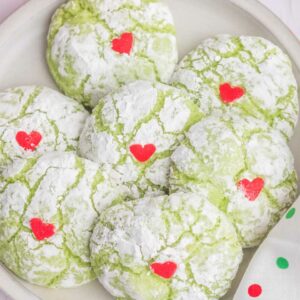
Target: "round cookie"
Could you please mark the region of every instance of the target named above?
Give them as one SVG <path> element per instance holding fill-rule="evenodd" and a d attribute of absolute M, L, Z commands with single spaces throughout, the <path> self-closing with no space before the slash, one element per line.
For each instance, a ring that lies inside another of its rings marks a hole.
<path fill-rule="evenodd" d="M 212 116 L 194 125 L 186 134 L 186 138 L 173 154 L 172 158 L 170 181 L 171 191 L 182 190 L 190 190 L 203 194 L 220 209 L 225 212 L 235 226 L 243 246 L 250 247 L 258 245 L 272 227 L 296 198 L 297 192 L 297 176 L 294 166 L 294 160 L 283 136 L 277 131 L 270 128 L 262 121 L 249 117 L 242 117 L 225 114 L 221 116 Z"/>
<path fill-rule="evenodd" d="M 78 157 L 72 153 L 66 153 L 52 152 L 37 158 L 17 160 L 9 167 L 3 171 L 0 187 L 0 261 L 9 269 L 22 278 L 31 283 L 52 288 L 77 286 L 94 279 L 95 275 L 91 268 L 90 261 L 89 241 L 92 230 L 98 216 L 102 210 L 114 202 L 122 201 L 127 192 L 126 188 L 116 184 L 105 170 L 101 171 L 96 164 Z"/>
<path fill-rule="evenodd" d="M 137 81 L 121 88 L 116 92 L 101 99 L 91 115 L 87 120 L 79 141 L 79 152 L 81 156 L 103 165 L 108 164 L 119 173 L 120 179 L 132 189 L 134 199 L 149 194 L 160 194 L 167 191 L 170 157 L 182 138 L 185 130 L 202 118 L 202 114 L 186 93 L 178 89 L 162 84 L 143 81 Z"/>
<path fill-rule="evenodd" d="M 225 215 L 201 196 L 190 193 L 177 193 L 169 196 L 150 197 L 125 203 L 111 207 L 102 213 L 92 235 L 91 242 L 91 260 L 93 268 L 99 280 L 108 291 L 118 299 L 177 300 L 189 299 L 198 300 L 209 300 L 218 299 L 226 293 L 236 273 L 242 258 L 242 251 L 234 228 Z"/>
<path fill-rule="evenodd" d="M 70 0 L 59 8 L 54 15 L 49 29 L 47 59 L 50 70 L 59 87 L 68 95 L 90 107 L 94 107 L 103 96 L 127 83 L 140 79 L 154 81 L 168 82 L 173 72 L 178 59 L 178 54 L 173 19 L 171 13 L 166 5 L 157 0 Z"/>
<path fill-rule="evenodd" d="M 173 85 L 183 88 L 193 95 L 204 112 L 209 115 L 216 110 L 223 112 L 229 110 L 244 116 L 252 116 L 265 121 L 273 128 L 279 130 L 289 139 L 293 134 L 298 118 L 299 106 L 298 101 L 297 84 L 292 69 L 291 61 L 283 51 L 269 41 L 260 37 L 220 35 L 204 40 L 198 48 L 187 55 L 180 63 L 172 79 Z"/>
<path fill-rule="evenodd" d="M 20 158 L 27 158 L 47 152 L 56 151 L 76 151 L 79 137 L 88 114 L 81 104 L 51 89 L 44 87 L 26 86 L 9 89 L 0 92 L 0 167 L 6 166 L 15 159 Z"/>

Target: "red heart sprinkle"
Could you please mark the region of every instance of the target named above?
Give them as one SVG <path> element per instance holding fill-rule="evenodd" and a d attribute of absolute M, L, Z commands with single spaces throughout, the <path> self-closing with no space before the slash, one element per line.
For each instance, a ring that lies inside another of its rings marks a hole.
<path fill-rule="evenodd" d="M 263 189 L 264 187 L 265 182 L 264 181 L 262 178 L 257 178 L 252 181 L 247 180 L 249 179 L 244 179 L 240 181 L 239 180 L 238 187 L 240 187 L 242 189 L 246 197 L 251 201 L 252 201 L 256 200 Z"/>
<path fill-rule="evenodd" d="M 140 144 L 135 144 L 130 146 L 130 151 L 136 159 L 140 162 L 145 162 L 149 160 L 155 152 L 156 150 L 156 146 L 153 144 L 147 144 L 143 146 Z"/>
<path fill-rule="evenodd" d="M 23 131 L 19 131 L 16 135 L 16 140 L 20 146 L 24 148 L 25 150 L 29 150 L 34 151 L 41 141 L 42 140 L 42 136 L 39 132 L 35 131 L 33 131 L 30 133 L 29 134 Z"/>
<path fill-rule="evenodd" d="M 40 241 L 48 238 L 54 235 L 55 233 L 55 227 L 53 224 L 49 224 L 42 222 L 44 221 L 38 218 L 32 218 L 30 221 L 30 226 L 34 235 L 35 235 L 36 239 Z"/>
<path fill-rule="evenodd" d="M 177 269 L 177 264 L 171 261 L 166 261 L 168 262 L 160 263 L 152 263 L 150 266 L 152 272 L 166 279 L 168 279 L 172 277 L 175 273 Z"/>
<path fill-rule="evenodd" d="M 224 83 L 219 86 L 220 97 L 223 102 L 229 104 L 227 103 L 231 103 L 237 100 L 242 97 L 245 93 L 245 92 L 244 88 L 240 87 L 233 87 L 229 84 L 231 83 Z"/>
<path fill-rule="evenodd" d="M 133 45 L 133 39 L 134 41 L 133 34 L 131 33 L 123 33 L 120 37 L 120 38 L 113 39 L 112 44 L 112 49 L 117 52 L 121 54 L 123 54 L 125 53 L 129 55 L 131 52 Z"/>

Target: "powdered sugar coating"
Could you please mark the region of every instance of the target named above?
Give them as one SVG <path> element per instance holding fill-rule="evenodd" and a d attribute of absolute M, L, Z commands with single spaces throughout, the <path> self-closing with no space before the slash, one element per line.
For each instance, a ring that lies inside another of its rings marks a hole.
<path fill-rule="evenodd" d="M 72 153 L 66 153 L 52 152 L 39 157 L 21 160 L 17 160 L 9 167 L 3 171 L 0 186 L 0 259 L 3 264 L 17 275 L 31 283 L 49 287 L 71 287 L 83 284 L 96 278 L 90 264 L 89 239 L 96 219 L 102 210 L 114 202 L 122 201 L 127 192 L 126 188 L 116 184 L 113 178 L 113 171 L 107 170 L 100 170 L 96 164 L 78 157 Z M 55 235 L 40 241 L 34 235 L 30 225 L 30 219 L 39 218 L 44 222 L 55 226 Z"/>
<path fill-rule="evenodd" d="M 88 113 L 79 103 L 51 89 L 45 87 L 29 86 L 23 86 L 10 89 L 0 92 L 0 165 L 3 167 L 10 163 L 15 159 L 20 158 L 27 158 L 39 155 L 46 152 L 57 151 L 76 151 L 80 133 L 86 120 Z M 41 140 L 34 150 L 28 150 L 18 143 L 17 134 L 22 131 L 29 134 L 33 131 L 37 132 L 42 136 Z"/>
<path fill-rule="evenodd" d="M 226 293 L 236 273 L 239 264 L 242 258 L 242 250 L 233 227 L 224 214 L 199 195 L 188 193 L 178 193 L 168 196 L 160 196 L 156 198 L 145 198 L 110 207 L 102 213 L 92 235 L 91 242 L 91 259 L 93 267 L 101 283 L 111 294 L 119 299 L 177 300 L 181 299 L 206 300 L 218 299 Z M 151 271 L 150 266 L 153 262 L 162 262 L 171 261 L 177 265 L 176 273 L 169 279 L 164 279 Z"/>
<path fill-rule="evenodd" d="M 187 55 L 180 63 L 172 79 L 173 84 L 178 87 L 182 87 L 194 96 L 203 111 L 208 115 L 217 110 L 224 112 L 228 110 L 241 115 L 252 116 L 265 121 L 273 128 L 279 130 L 289 139 L 293 134 L 298 118 L 299 107 L 298 100 L 297 82 L 293 74 L 291 62 L 287 55 L 279 48 L 267 40 L 260 37 L 220 35 L 204 40 L 198 48 Z M 233 86 L 242 87 L 246 92 L 244 96 L 236 101 L 229 104 L 222 102 L 220 98 L 219 86 L 224 83 L 229 83 Z"/>
<path fill-rule="evenodd" d="M 203 117 L 196 104 L 190 100 L 188 95 L 180 90 L 163 84 L 143 81 L 137 81 L 122 88 L 113 94 L 106 97 L 100 101 L 87 121 L 82 133 L 79 144 L 79 154 L 102 165 L 109 164 L 120 176 L 120 180 L 132 188 L 133 198 L 138 198 L 146 194 L 160 194 L 168 189 L 168 177 L 171 154 L 183 137 L 183 132 Z M 131 146 L 138 144 L 144 146 L 152 143 L 156 148 L 155 153 L 145 162 L 139 162 L 130 150 Z"/>
<path fill-rule="evenodd" d="M 265 122 L 249 117 L 242 117 L 235 115 L 225 114 L 221 116 L 211 116 L 196 124 L 187 132 L 186 138 L 180 146 L 176 149 L 171 158 L 172 162 L 170 179 L 171 191 L 175 191 L 179 189 L 191 190 L 202 194 L 218 207 L 226 213 L 237 229 L 241 241 L 244 247 L 250 247 L 258 245 L 272 227 L 280 218 L 285 211 L 295 200 L 297 193 L 297 176 L 294 167 L 294 159 L 282 135 L 278 132 L 266 126 Z M 257 198 L 250 200 L 239 185 L 240 181 L 245 179 L 251 181 L 257 178 L 263 178 L 264 186 Z"/>
<path fill-rule="evenodd" d="M 115 1 L 107 0 L 70 0 L 59 8 L 54 15 L 49 29 L 47 58 L 51 73 L 59 86 L 66 94 L 82 102 L 87 106 L 94 107 L 100 98 L 124 84 L 140 79 L 156 81 L 168 82 L 173 72 L 178 59 L 175 31 L 172 15 L 166 5 L 157 0 L 119 0 Z M 121 37 L 125 33 L 133 33 L 133 45 L 130 54 L 124 53 L 120 54 L 112 49 L 112 41 Z"/>

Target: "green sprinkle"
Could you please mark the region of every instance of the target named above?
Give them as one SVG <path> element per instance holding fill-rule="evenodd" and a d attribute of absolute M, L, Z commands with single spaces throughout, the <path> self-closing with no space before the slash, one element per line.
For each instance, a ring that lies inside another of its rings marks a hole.
<path fill-rule="evenodd" d="M 288 260 L 282 257 L 278 257 L 276 263 L 278 267 L 278 268 L 283 269 L 287 269 L 289 267 L 289 263 Z"/>
<path fill-rule="evenodd" d="M 295 208 L 291 208 L 287 213 L 286 215 L 286 219 L 290 219 L 295 215 L 296 209 Z"/>

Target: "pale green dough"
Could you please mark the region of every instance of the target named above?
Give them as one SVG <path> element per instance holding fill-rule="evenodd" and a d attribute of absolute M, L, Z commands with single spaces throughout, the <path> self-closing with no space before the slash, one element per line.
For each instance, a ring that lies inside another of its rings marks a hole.
<path fill-rule="evenodd" d="M 70 0 L 59 8 L 53 16 L 49 31 L 47 57 L 49 67 L 52 74 L 59 87 L 68 95 L 90 107 L 94 107 L 100 98 L 112 91 L 125 84 L 139 79 L 155 81 L 168 82 L 173 72 L 178 59 L 178 55 L 174 23 L 171 13 L 166 5 L 157 0 Z M 133 34 L 133 42 L 130 53 L 121 53 L 113 49 L 113 41 L 128 33 Z"/>
<path fill-rule="evenodd" d="M 171 80 L 176 87 L 181 87 L 194 96 L 202 111 L 209 115 L 216 111 L 229 111 L 242 116 L 252 116 L 265 121 L 269 126 L 282 132 L 288 140 L 292 137 L 298 118 L 299 109 L 298 88 L 289 57 L 278 47 L 269 41 L 261 37 L 243 36 L 219 35 L 205 40 L 194 50 L 184 57 L 178 66 Z M 224 103 L 220 97 L 220 84 L 229 83 L 233 87 L 239 87 L 245 90 L 245 95 L 230 103 Z"/>
<path fill-rule="evenodd" d="M 101 166 L 108 165 L 114 169 L 119 175 L 120 180 L 132 189 L 132 199 L 152 194 L 163 194 L 168 191 L 168 179 L 170 164 L 170 156 L 182 140 L 184 132 L 201 119 L 203 115 L 197 106 L 184 91 L 164 84 L 145 81 L 136 81 L 125 86 L 114 93 L 103 98 L 95 108 L 92 114 L 87 120 L 79 141 L 79 152 L 81 156 L 96 162 Z M 140 147 L 155 147 L 154 151 L 145 161 L 141 161 L 131 149 L 134 144 Z"/>
<path fill-rule="evenodd" d="M 66 153 L 52 152 L 36 158 L 17 160 L 9 167 L 3 171 L 0 187 L 0 261 L 9 269 L 21 278 L 31 283 L 52 288 L 79 286 L 96 278 L 90 264 L 89 239 L 96 220 L 101 211 L 114 202 L 122 201 L 127 193 L 127 189 L 117 184 L 113 179 L 113 172 L 108 170 L 100 170 L 96 164 L 78 157 L 72 153 Z M 35 235 L 30 222 L 36 217 L 47 224 L 52 224 L 55 228 L 53 235 L 41 240 Z"/>
<path fill-rule="evenodd" d="M 5 90 L 0 92 L 0 169 L 12 163 L 13 159 L 34 157 L 47 152 L 56 151 L 76 151 L 79 138 L 88 114 L 84 107 L 76 101 L 56 91 L 49 88 L 37 86 L 23 86 Z M 31 139 L 32 132 L 40 138 Z M 20 133 L 22 138 L 17 138 Z"/>
<path fill-rule="evenodd" d="M 297 176 L 294 166 L 294 158 L 283 137 L 279 132 L 268 127 L 265 123 L 254 118 L 229 114 L 208 117 L 195 125 L 186 133 L 186 138 L 174 152 L 171 158 L 170 191 L 185 190 L 191 190 L 204 195 L 211 202 L 224 211 L 235 226 L 243 246 L 250 247 L 258 245 L 273 226 L 297 197 Z M 261 179 L 265 182 L 253 199 L 248 193 L 253 190 L 249 184 L 245 191 L 245 185 L 240 186 L 240 182 L 244 180 L 252 181 Z"/>
<path fill-rule="evenodd" d="M 113 206 L 104 211 L 101 215 L 92 235 L 91 242 L 91 262 L 98 279 L 109 292 L 118 299 L 147 300 L 217 300 L 227 292 L 236 273 L 242 258 L 242 249 L 233 226 L 224 214 L 202 196 L 190 193 L 176 193 L 169 196 L 161 196 L 154 198 L 145 198 Z M 153 272 L 152 263 L 167 263 L 175 264 L 175 270 L 167 277 L 163 277 L 161 273 Z"/>

